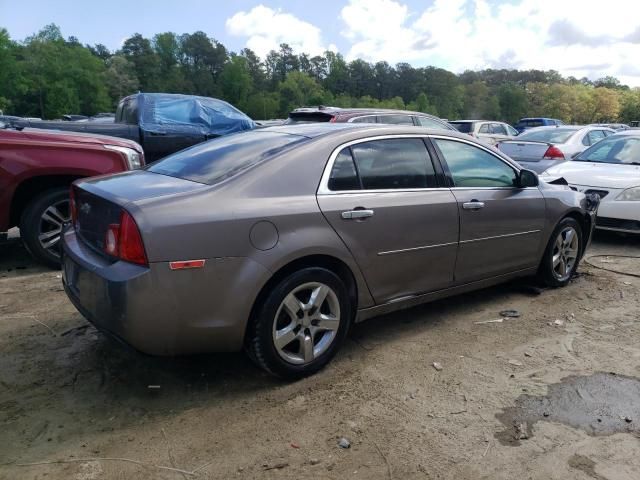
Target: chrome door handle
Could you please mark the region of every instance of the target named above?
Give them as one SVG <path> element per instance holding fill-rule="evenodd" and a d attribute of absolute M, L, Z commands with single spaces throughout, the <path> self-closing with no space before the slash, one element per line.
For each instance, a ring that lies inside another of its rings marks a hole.
<path fill-rule="evenodd" d="M 374 215 L 374 210 L 364 209 L 354 209 L 356 210 L 346 211 L 342 212 L 341 215 L 343 219 L 361 219 L 371 217 Z"/>
<path fill-rule="evenodd" d="M 463 203 L 463 209 L 468 210 L 478 210 L 484 208 L 485 204 L 486 203 L 475 200 L 471 200 L 473 201 Z"/>

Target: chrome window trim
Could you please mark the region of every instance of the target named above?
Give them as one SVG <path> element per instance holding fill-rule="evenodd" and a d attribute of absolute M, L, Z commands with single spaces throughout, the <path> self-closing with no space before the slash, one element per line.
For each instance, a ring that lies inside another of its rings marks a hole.
<path fill-rule="evenodd" d="M 378 135 L 352 140 L 341 144 L 333 149 L 322 175 L 316 195 L 328 195 L 366 193 L 381 193 L 414 192 L 449 189 L 450 190 L 494 190 L 498 189 L 505 190 L 511 190 L 516 189 L 520 190 L 539 189 L 536 187 L 528 187 L 524 188 L 510 187 L 437 187 L 402 189 L 385 189 L 373 190 L 369 189 L 355 190 L 333 191 L 328 188 L 328 183 L 333 165 L 338 154 L 345 148 L 361 143 L 379 140 L 404 138 L 437 139 L 450 140 L 468 144 L 485 151 L 496 158 L 509 166 L 519 173 L 522 167 L 497 155 L 487 147 L 462 138 L 455 137 L 439 134 L 389 134 L 385 135 Z M 429 151 L 427 150 L 428 156 L 432 161 Z"/>

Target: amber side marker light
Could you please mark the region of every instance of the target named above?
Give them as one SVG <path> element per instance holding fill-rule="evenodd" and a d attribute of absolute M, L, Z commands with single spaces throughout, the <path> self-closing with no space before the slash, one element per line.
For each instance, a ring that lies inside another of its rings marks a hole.
<path fill-rule="evenodd" d="M 168 263 L 171 270 L 191 269 L 196 268 L 202 268 L 205 264 L 205 259 L 199 260 L 177 261 Z"/>

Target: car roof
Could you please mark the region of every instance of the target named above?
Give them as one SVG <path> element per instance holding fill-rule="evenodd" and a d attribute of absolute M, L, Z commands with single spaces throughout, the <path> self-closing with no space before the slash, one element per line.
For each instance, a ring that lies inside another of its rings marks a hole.
<path fill-rule="evenodd" d="M 640 136 L 640 129 L 636 129 L 630 128 L 631 129 L 621 130 L 623 131 L 618 131 L 613 135 L 611 136 Z"/>
<path fill-rule="evenodd" d="M 501 121 L 495 120 L 490 120 L 476 119 L 472 120 L 466 119 L 468 120 L 449 120 L 448 123 L 473 123 L 477 122 L 498 123 L 506 123 Z"/>
<path fill-rule="evenodd" d="M 327 106 L 320 106 L 316 107 L 302 107 L 294 109 L 291 113 L 315 113 L 338 114 L 357 114 L 361 113 L 376 114 L 403 114 L 425 116 L 436 118 L 436 116 L 426 113 L 407 110 L 391 109 L 367 107 L 363 108 L 347 108 Z"/>

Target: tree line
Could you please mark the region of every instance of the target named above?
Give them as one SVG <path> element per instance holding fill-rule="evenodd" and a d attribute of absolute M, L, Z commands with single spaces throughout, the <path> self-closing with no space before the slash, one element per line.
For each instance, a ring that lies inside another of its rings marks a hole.
<path fill-rule="evenodd" d="M 343 107 L 377 107 L 415 110 L 448 118 L 477 118 L 502 120 L 512 123 L 525 116 L 542 116 L 559 118 L 568 123 L 584 123 L 640 120 L 640 89 L 623 85 L 613 76 L 594 81 L 584 78 L 564 77 L 556 71 L 492 69 L 457 74 L 432 66 L 416 68 L 407 63 L 392 65 L 383 61 L 373 64 L 360 59 L 347 62 L 342 55 L 329 51 L 317 56 L 294 52 L 289 45 L 283 44 L 262 59 L 249 49 L 233 52 L 201 31 L 179 35 L 172 32 L 159 33 L 150 39 L 136 33 L 125 41 L 120 49 L 112 52 L 102 44 L 84 45 L 75 37 L 64 38 L 56 25 L 52 24 L 21 42 L 11 39 L 6 29 L 0 29 L 0 109 L 6 114 L 54 118 L 70 113 L 90 115 L 114 110 L 120 98 L 137 91 L 193 94 L 221 98 L 233 104 L 255 119 L 285 118 L 289 111 L 299 106 L 328 105 Z"/>

